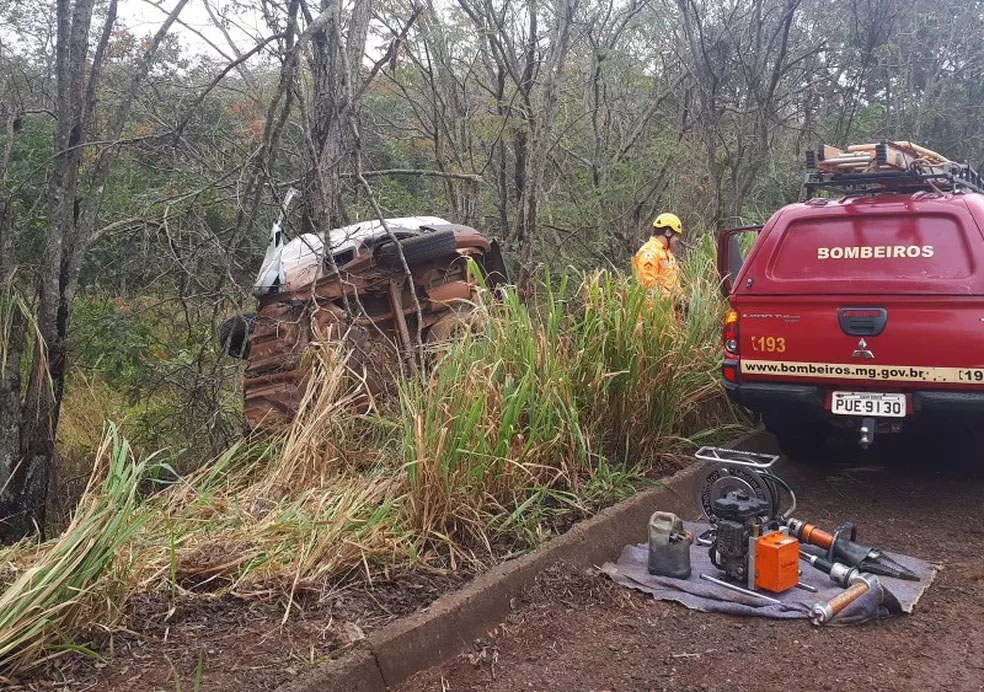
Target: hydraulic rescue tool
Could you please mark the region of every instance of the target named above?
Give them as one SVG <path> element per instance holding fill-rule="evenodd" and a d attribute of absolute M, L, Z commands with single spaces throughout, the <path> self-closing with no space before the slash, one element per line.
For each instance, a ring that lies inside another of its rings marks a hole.
<path fill-rule="evenodd" d="M 833 582 L 843 587 L 847 587 L 860 571 L 856 567 L 852 567 L 836 562 L 832 563 L 822 557 L 800 550 L 800 557 L 808 562 L 814 567 L 820 571 L 828 575 Z"/>
<path fill-rule="evenodd" d="M 811 610 L 811 619 L 813 624 L 820 625 L 827 623 L 845 608 L 869 591 L 876 592 L 879 603 L 884 599 L 884 591 L 876 575 L 863 573 L 857 567 L 853 567 L 837 562 L 830 562 L 818 556 L 813 555 L 804 551 L 800 551 L 800 556 L 820 571 L 827 573 L 832 581 L 846 590 L 828 601 L 815 603 Z"/>
<path fill-rule="evenodd" d="M 724 580 L 702 573 L 701 579 L 772 604 L 783 603 L 760 591 L 780 593 L 796 586 L 816 593 L 816 588 L 799 582 L 799 557 L 830 576 L 844 591 L 827 601 L 814 603 L 810 615 L 813 624 L 826 624 L 845 608 L 869 592 L 875 592 L 880 604 L 886 595 L 876 574 L 916 581 L 920 578 L 880 550 L 856 543 L 857 529 L 853 523 L 846 523 L 830 534 L 813 524 L 791 517 L 796 509 L 796 497 L 789 485 L 770 470 L 779 457 L 774 455 L 703 446 L 696 454 L 696 458 L 712 465 L 698 491 L 698 504 L 712 527 L 695 539 L 696 544 L 708 547 L 710 560 L 723 574 Z M 827 551 L 824 558 L 800 550 L 801 543 L 815 545 Z"/>
<path fill-rule="evenodd" d="M 786 525 L 791 535 L 797 537 L 802 543 L 814 545 L 827 550 L 827 560 L 831 562 L 839 562 L 851 567 L 856 567 L 859 571 L 913 581 L 920 581 L 919 577 L 886 555 L 882 550 L 862 545 L 856 542 L 857 529 L 853 523 L 847 523 L 836 529 L 833 534 L 826 532 L 815 525 L 798 519 L 788 518 Z"/>
<path fill-rule="evenodd" d="M 883 590 L 877 576 L 871 574 L 857 573 L 852 584 L 842 592 L 825 602 L 818 602 L 813 605 L 810 613 L 813 624 L 818 625 L 826 624 L 845 608 L 860 598 L 869 591 L 877 591 L 880 603 L 883 597 Z"/>
<path fill-rule="evenodd" d="M 704 516 L 709 520 L 713 520 L 713 502 L 735 490 L 745 491 L 749 496 L 767 501 L 767 516 L 776 520 L 776 528 L 790 517 L 796 508 L 796 497 L 789 485 L 769 470 L 780 458 L 775 455 L 712 447 L 702 447 L 695 454 L 696 459 L 712 465 L 698 491 L 697 502 Z M 785 493 L 788 507 L 781 511 Z"/>
<path fill-rule="evenodd" d="M 762 589 L 774 592 L 782 592 L 797 585 L 799 581 L 799 544 L 798 540 L 770 527 L 765 500 L 749 498 L 743 491 L 730 491 L 726 497 L 715 500 L 713 507 L 715 519 L 715 537 L 709 550 L 711 562 L 734 581 L 746 583 L 749 589 Z"/>

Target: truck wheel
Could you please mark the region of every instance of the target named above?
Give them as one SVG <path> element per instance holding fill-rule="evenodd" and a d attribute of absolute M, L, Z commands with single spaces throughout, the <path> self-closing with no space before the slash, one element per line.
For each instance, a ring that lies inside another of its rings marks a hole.
<path fill-rule="evenodd" d="M 781 452 L 792 460 L 811 460 L 819 458 L 825 451 L 830 430 L 828 425 L 821 421 L 807 421 L 797 420 L 791 417 L 765 413 L 763 419 L 766 429 L 776 437 Z"/>
<path fill-rule="evenodd" d="M 257 315 L 256 311 L 236 315 L 227 319 L 220 324 L 218 331 L 218 344 L 219 352 L 235 357 L 244 359 L 248 356 L 249 346 L 248 339 Z"/>
<path fill-rule="evenodd" d="M 454 232 L 449 230 L 427 232 L 400 240 L 399 243 L 408 266 L 418 264 L 457 253 L 457 246 Z M 396 270 L 402 267 L 397 245 L 390 241 L 377 246 L 374 254 L 377 267 L 387 270 Z"/>
<path fill-rule="evenodd" d="M 970 433 L 971 437 L 969 460 L 977 470 L 984 461 L 984 432 L 977 427 Z"/>
<path fill-rule="evenodd" d="M 961 469 L 975 474 L 984 462 L 984 431 L 979 426 L 960 422 L 956 423 L 935 420 L 917 427 L 913 426 L 903 431 L 906 455 L 920 458 L 935 457 L 950 468 Z"/>

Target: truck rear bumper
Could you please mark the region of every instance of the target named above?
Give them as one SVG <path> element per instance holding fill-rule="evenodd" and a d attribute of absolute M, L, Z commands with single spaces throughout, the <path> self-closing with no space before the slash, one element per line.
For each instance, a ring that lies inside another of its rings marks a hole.
<path fill-rule="evenodd" d="M 723 384 L 731 400 L 755 412 L 781 412 L 784 417 L 791 417 L 806 422 L 820 420 L 833 417 L 826 409 L 826 388 L 810 385 L 757 382 L 734 383 L 725 380 Z M 984 392 L 933 391 L 917 391 L 912 393 L 912 418 L 923 420 L 937 419 L 943 422 L 967 422 L 984 420 Z"/>
<path fill-rule="evenodd" d="M 976 392 L 934 391 L 913 392 L 913 403 L 914 415 L 918 415 L 945 418 L 955 417 L 960 419 L 971 418 L 978 422 L 984 419 L 984 393 Z"/>
<path fill-rule="evenodd" d="M 806 422 L 823 419 L 827 415 L 824 396 L 819 387 L 810 385 L 763 383 L 735 383 L 725 380 L 723 383 L 730 399 L 736 403 L 757 413 L 782 411 L 784 415 Z"/>

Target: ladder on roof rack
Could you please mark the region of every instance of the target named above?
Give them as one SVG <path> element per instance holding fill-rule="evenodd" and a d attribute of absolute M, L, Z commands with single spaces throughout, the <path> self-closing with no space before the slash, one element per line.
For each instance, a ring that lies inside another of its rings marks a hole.
<path fill-rule="evenodd" d="M 906 141 L 852 145 L 844 150 L 825 145 L 806 153 L 806 165 L 809 170 L 804 181 L 804 188 L 807 199 L 814 197 L 821 191 L 843 194 L 862 194 L 888 191 L 909 192 L 924 190 L 939 192 L 967 190 L 984 193 L 984 179 L 968 165 L 952 161 L 933 151 Z"/>

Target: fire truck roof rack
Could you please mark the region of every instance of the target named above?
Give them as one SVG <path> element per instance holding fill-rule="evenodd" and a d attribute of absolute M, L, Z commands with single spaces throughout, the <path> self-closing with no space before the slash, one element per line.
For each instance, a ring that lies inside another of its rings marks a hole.
<path fill-rule="evenodd" d="M 808 151 L 806 155 L 807 174 L 804 183 L 806 198 L 812 198 L 822 191 L 841 195 L 870 194 L 881 192 L 913 192 L 923 190 L 938 192 L 957 192 L 965 190 L 984 193 L 984 179 L 968 165 L 952 161 L 933 151 L 907 141 L 883 142 L 875 144 L 853 145 L 844 150 L 822 144 L 816 151 Z"/>

